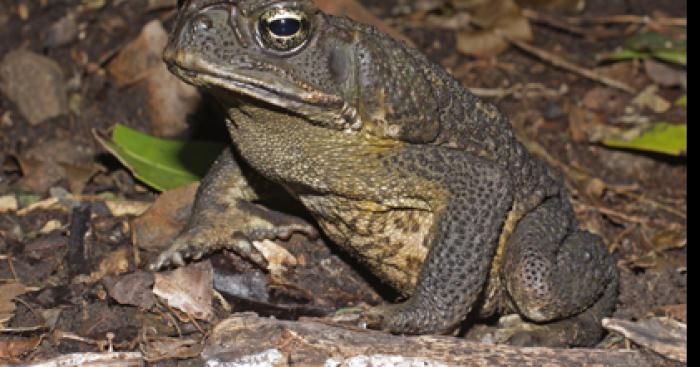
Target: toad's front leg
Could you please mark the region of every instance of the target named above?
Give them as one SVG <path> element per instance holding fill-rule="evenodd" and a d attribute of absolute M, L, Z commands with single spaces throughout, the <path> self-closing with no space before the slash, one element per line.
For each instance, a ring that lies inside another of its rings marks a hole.
<path fill-rule="evenodd" d="M 438 333 L 449 331 L 463 321 L 481 293 L 485 283 L 503 225 L 512 203 L 511 184 L 506 172 L 491 162 L 460 152 L 438 147 L 413 147 L 406 150 L 398 161 L 401 168 L 427 178 L 438 178 L 447 195 L 436 200 L 436 219 L 430 233 L 431 248 L 421 270 L 414 293 L 405 303 L 372 309 L 365 314 L 371 325 L 395 333 L 413 334 Z"/>
<path fill-rule="evenodd" d="M 266 267 L 265 260 L 253 245 L 253 241 L 281 239 L 289 238 L 295 231 L 315 238 L 318 234 L 314 227 L 299 218 L 270 210 L 253 202 L 265 194 L 270 194 L 272 184 L 252 172 L 246 176 L 242 171 L 232 150 L 228 147 L 216 161 L 199 187 L 188 224 L 176 238 L 170 248 L 162 252 L 150 266 L 153 271 L 171 265 L 181 266 L 187 258 L 198 259 L 205 255 L 218 249 L 227 248 L 262 267 Z M 256 181 L 256 185 L 251 185 L 251 181 Z"/>

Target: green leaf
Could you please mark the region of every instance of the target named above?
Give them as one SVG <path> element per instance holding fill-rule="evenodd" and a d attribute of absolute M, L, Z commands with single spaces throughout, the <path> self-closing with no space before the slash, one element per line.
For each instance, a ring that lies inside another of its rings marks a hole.
<path fill-rule="evenodd" d="M 630 140 L 605 139 L 602 143 L 608 147 L 638 150 L 677 156 L 684 155 L 687 150 L 687 125 L 683 124 L 673 124 L 662 122 L 654 125 L 648 130 L 644 132 L 639 136 Z"/>
<path fill-rule="evenodd" d="M 687 48 L 687 41 L 684 39 L 678 39 L 666 34 L 664 34 L 657 32 L 644 32 L 632 36 L 627 39 L 627 44 L 630 49 L 638 51 L 648 51 L 652 52 L 661 51 L 685 51 Z"/>
<path fill-rule="evenodd" d="M 687 51 L 674 51 L 662 50 L 650 52 L 639 51 L 624 49 L 615 51 L 612 53 L 604 56 L 603 59 L 613 61 L 621 61 L 635 59 L 644 59 L 655 58 L 659 60 L 680 65 L 687 66 Z"/>
<path fill-rule="evenodd" d="M 646 59 L 651 58 L 651 54 L 647 52 L 642 52 L 626 49 L 620 49 L 622 50 L 617 50 L 611 53 L 612 54 L 605 55 L 604 59 L 614 61 L 621 61 L 635 59 Z"/>
<path fill-rule="evenodd" d="M 687 107 L 687 94 L 685 94 L 677 99 L 674 103 L 675 106 L 683 107 Z"/>
<path fill-rule="evenodd" d="M 651 53 L 651 56 L 657 59 L 671 63 L 674 63 L 680 65 L 687 66 L 687 51 L 683 50 L 684 51 L 677 51 L 659 50 Z"/>
<path fill-rule="evenodd" d="M 604 56 L 603 59 L 613 61 L 618 61 L 634 59 L 645 59 L 654 58 L 663 61 L 680 65 L 687 66 L 687 41 L 684 39 L 677 39 L 667 35 L 655 32 L 648 32 L 635 35 L 631 37 L 627 40 L 627 48 L 618 50 Z"/>
<path fill-rule="evenodd" d="M 149 186 L 160 191 L 170 190 L 200 180 L 204 175 L 212 163 L 221 152 L 225 146 L 219 143 L 191 141 L 179 141 L 156 138 L 129 128 L 118 123 L 112 131 L 111 141 L 95 133 L 95 135 L 99 142 L 128 168 L 135 176 Z"/>

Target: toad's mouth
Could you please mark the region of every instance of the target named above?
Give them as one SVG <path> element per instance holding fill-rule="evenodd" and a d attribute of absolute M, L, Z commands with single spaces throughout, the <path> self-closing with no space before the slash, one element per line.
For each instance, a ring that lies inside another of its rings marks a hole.
<path fill-rule="evenodd" d="M 255 70 L 243 70 L 235 72 L 222 71 L 208 68 L 195 68 L 185 67 L 176 63 L 168 63 L 169 70 L 187 83 L 208 90 L 212 90 L 215 97 L 224 94 L 234 97 L 238 95 L 248 97 L 305 117 L 312 121 L 341 130 L 359 130 L 360 124 L 356 109 L 345 102 L 343 98 L 322 92 L 307 85 L 297 85 L 282 78 L 270 78 L 268 74 Z"/>

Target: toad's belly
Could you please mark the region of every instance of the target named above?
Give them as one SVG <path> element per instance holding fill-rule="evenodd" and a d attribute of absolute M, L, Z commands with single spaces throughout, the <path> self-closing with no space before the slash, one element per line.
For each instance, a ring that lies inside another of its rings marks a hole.
<path fill-rule="evenodd" d="M 315 217 L 328 237 L 367 266 L 374 274 L 406 296 L 410 295 L 414 290 L 416 281 L 428 252 L 430 244 L 429 238 L 434 216 L 430 211 L 418 209 L 394 208 L 368 201 L 359 201 L 333 196 L 320 196 L 304 195 L 299 198 Z"/>

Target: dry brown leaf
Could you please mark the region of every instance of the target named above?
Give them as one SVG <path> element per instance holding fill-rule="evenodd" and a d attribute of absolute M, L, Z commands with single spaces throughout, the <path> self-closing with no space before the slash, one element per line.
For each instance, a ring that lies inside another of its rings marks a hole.
<path fill-rule="evenodd" d="M 657 307 L 651 311 L 653 315 L 660 316 L 670 317 L 678 321 L 683 323 L 687 323 L 687 304 L 677 304 L 673 305 L 666 305 Z"/>
<path fill-rule="evenodd" d="M 186 314 L 197 319 L 210 320 L 213 315 L 212 303 L 213 275 L 213 268 L 209 260 L 199 263 L 193 264 L 168 272 L 155 273 L 155 284 L 153 288 L 153 293 L 166 301 L 169 306 L 182 311 Z"/>
<path fill-rule="evenodd" d="M 626 101 L 621 91 L 615 89 L 604 87 L 595 87 L 584 95 L 582 102 L 582 106 L 592 110 L 605 113 L 609 115 L 623 114 Z"/>
<path fill-rule="evenodd" d="M 110 211 L 113 217 L 132 216 L 139 216 L 145 213 L 154 203 L 148 202 L 139 201 L 119 200 L 109 200 L 104 203 Z"/>
<path fill-rule="evenodd" d="M 102 282 L 105 286 L 109 294 L 113 299 L 122 304 L 138 306 L 142 309 L 150 309 L 155 303 L 155 298 L 152 291 L 152 287 L 154 283 L 154 276 L 151 272 L 137 271 L 136 272 L 119 277 L 118 278 L 109 276 L 105 277 Z"/>
<path fill-rule="evenodd" d="M 684 68 L 676 67 L 669 64 L 651 59 L 644 60 L 644 65 L 646 73 L 655 83 L 663 87 L 675 87 L 679 86 L 687 90 L 687 70 Z"/>
<path fill-rule="evenodd" d="M 635 90 L 640 90 L 649 84 L 650 80 L 641 70 L 634 61 L 622 61 L 604 65 L 594 68 L 594 72 L 598 75 L 615 80 L 629 86 Z"/>
<path fill-rule="evenodd" d="M 152 251 L 159 251 L 167 249 L 176 235 L 182 230 L 184 224 L 189 216 L 196 191 L 198 187 L 198 183 L 189 185 L 162 193 L 153 205 L 141 216 L 132 220 L 131 224 L 132 228 L 132 238 L 134 245 L 145 250 Z"/>
<path fill-rule="evenodd" d="M 0 285 L 0 324 L 4 323 L 11 319 L 14 315 L 15 308 L 15 304 L 13 301 L 14 298 L 27 292 L 30 291 L 26 286 L 20 283 L 10 283 L 6 284 Z"/>
<path fill-rule="evenodd" d="M 75 283 L 93 283 L 101 279 L 107 275 L 118 275 L 127 272 L 129 269 L 129 262 L 130 250 L 127 248 L 120 248 L 113 251 L 103 258 L 99 265 L 97 270 L 91 273 L 87 276 L 83 275 L 76 276 L 73 281 Z"/>
<path fill-rule="evenodd" d="M 532 41 L 532 32 L 529 22 L 522 14 L 520 7 L 512 0 L 497 0 L 493 1 L 475 0 L 463 0 L 454 4 L 457 8 L 470 12 L 472 23 L 477 26 L 479 30 L 465 30 L 457 34 L 457 49 L 462 53 L 475 56 L 484 57 L 493 56 L 507 49 L 510 43 L 502 36 L 504 35 L 515 40 Z"/>
<path fill-rule="evenodd" d="M 253 246 L 260 252 L 267 262 L 267 270 L 274 276 L 281 276 L 286 271 L 288 266 L 297 266 L 297 259 L 288 251 L 283 247 L 276 243 L 270 240 L 264 240 L 262 241 L 253 241 Z"/>
<path fill-rule="evenodd" d="M 94 162 L 94 150 L 85 144 L 69 139 L 55 139 L 36 144 L 17 157 L 20 164 L 23 176 L 18 185 L 29 189 L 33 192 L 41 194 L 47 192 L 51 187 L 64 180 L 68 183 L 72 193 L 79 194 L 93 175 L 100 170 L 100 166 Z"/>
<path fill-rule="evenodd" d="M 654 247 L 654 251 L 661 252 L 673 249 L 684 248 L 687 244 L 687 235 L 685 231 L 680 229 L 670 229 L 666 230 L 663 230 L 655 234 L 650 240 L 650 241 Z"/>
<path fill-rule="evenodd" d="M 673 106 L 670 102 L 661 97 L 657 93 L 659 89 L 657 85 L 652 84 L 646 88 L 633 99 L 631 103 L 636 106 L 642 108 L 646 108 L 657 114 L 663 113 L 669 110 Z"/>
<path fill-rule="evenodd" d="M 24 339 L 4 340 L 0 340 L 0 358 L 6 359 L 7 358 L 14 358 L 18 357 L 27 352 L 37 347 L 42 340 L 43 339 L 39 337 Z"/>
<path fill-rule="evenodd" d="M 60 230 L 64 228 L 64 226 L 59 220 L 53 219 L 46 222 L 39 231 L 39 233 L 45 235 L 55 231 Z"/>
<path fill-rule="evenodd" d="M 580 107 L 571 105 L 568 110 L 569 124 L 568 124 L 570 135 L 575 142 L 588 142 L 592 140 L 594 136 L 599 135 L 599 132 L 604 124 L 603 117 L 599 113 Z"/>
<path fill-rule="evenodd" d="M 121 87 L 135 82 L 146 77 L 149 71 L 163 64 L 162 57 L 162 51 L 167 43 L 168 35 L 159 21 L 155 20 L 145 25 L 138 37 L 125 46 L 108 65 L 107 70 L 109 74 L 117 83 Z"/>
<path fill-rule="evenodd" d="M 17 211 L 18 207 L 18 204 L 17 199 L 15 195 L 3 195 L 5 196 L 0 196 L 0 213 L 4 213 L 13 211 Z"/>

